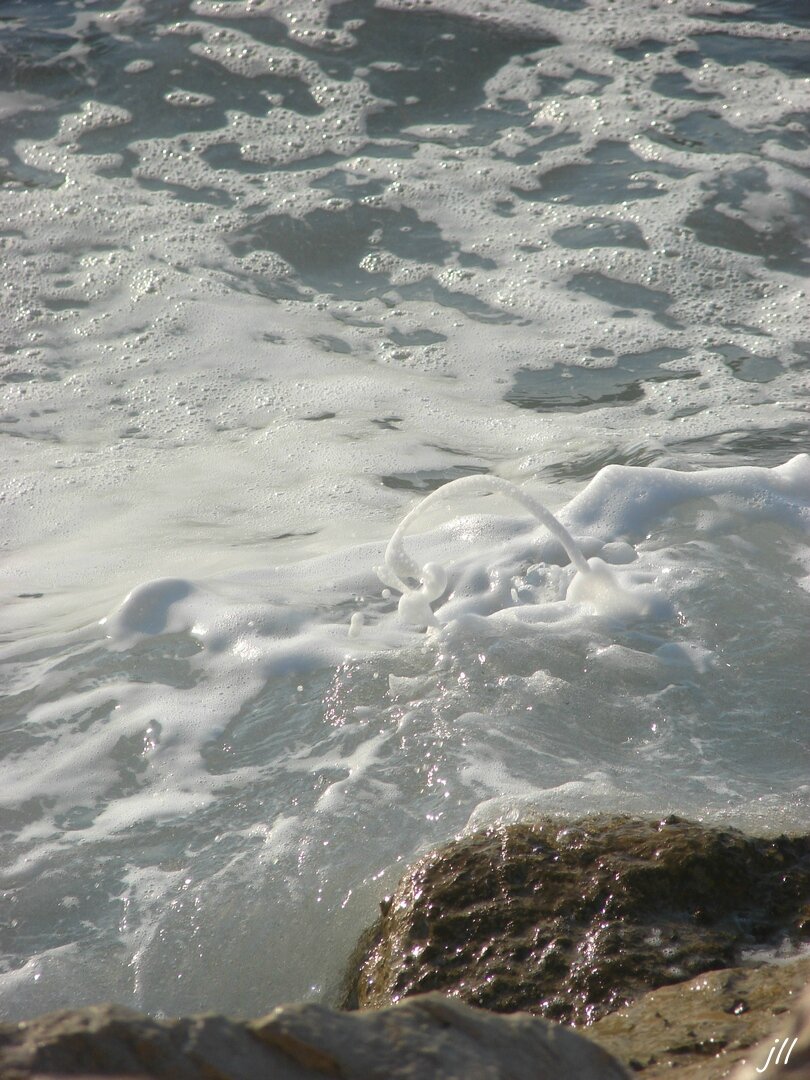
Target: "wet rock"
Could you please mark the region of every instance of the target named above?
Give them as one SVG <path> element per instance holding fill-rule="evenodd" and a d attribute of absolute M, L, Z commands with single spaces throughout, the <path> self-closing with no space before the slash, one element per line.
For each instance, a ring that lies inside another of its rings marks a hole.
<path fill-rule="evenodd" d="M 752 1080 L 765 1074 L 754 1071 L 765 1064 L 771 1047 L 779 1047 L 789 1031 L 783 1031 L 784 1019 L 810 982 L 810 956 L 793 962 L 713 971 L 686 982 L 653 990 L 631 1005 L 601 1019 L 587 1029 L 588 1037 L 608 1050 L 632 1071 L 648 1080 L 674 1076 L 679 1080 L 720 1080 L 733 1074 L 735 1066 L 747 1064 L 745 1073 L 734 1073 L 735 1080 Z M 805 1074 L 782 1072 L 774 1064 L 772 1076 L 787 1080 L 810 1077 L 810 1068 L 805 1060 Z M 804 1023 L 805 1037 L 810 1048 L 810 1027 L 806 1015 L 810 1002 L 807 998 Z M 802 1062 L 798 1042 L 789 1061 L 790 1066 Z"/>
<path fill-rule="evenodd" d="M 348 1007 L 379 1007 L 414 993 L 440 989 L 469 1003 L 504 1012 L 522 1010 L 560 1020 L 586 1024 L 655 988 L 738 963 L 743 948 L 775 941 L 785 935 L 797 940 L 810 936 L 810 837 L 758 839 L 733 830 L 713 829 L 672 816 L 659 823 L 622 817 L 593 817 L 569 824 L 551 820 L 493 828 L 456 841 L 418 860 L 381 907 L 383 914 L 363 941 L 342 1002 Z"/>
<path fill-rule="evenodd" d="M 810 1080 L 810 966 L 807 975 L 807 985 L 786 1024 L 760 1044 L 749 1057 L 746 1063 L 733 1073 L 733 1080 L 757 1080 L 770 1071 L 772 1076 L 777 1076 L 782 1080 Z"/>
<path fill-rule="evenodd" d="M 243 1028 L 221 1017 L 208 1016 L 183 1019 L 170 1023 L 157 1021 L 131 1010 L 112 1005 L 103 1005 L 55 1012 L 24 1023 L 0 1025 L 0 1077 L 4 1080 L 15 1080 L 35 1074 L 142 1075 L 177 1080 L 197 1080 L 201 1077 L 223 1077 L 261 1076 L 261 1068 L 266 1068 L 266 1056 L 261 1045 Z"/>
<path fill-rule="evenodd" d="M 0 1024 L 0 1077 L 4 1080 L 33 1080 L 38 1076 L 133 1076 L 172 1080 L 313 1080 L 325 1077 L 358 1080 L 627 1080 L 628 1072 L 605 1051 L 573 1031 L 521 1013 L 503 1018 L 436 995 L 426 995 L 395 1007 L 369 1013 L 341 1013 L 316 1004 L 284 1005 L 262 1019 L 240 1024 L 215 1015 L 160 1022 L 116 1006 L 101 1006 L 54 1013 L 24 1024 Z"/>

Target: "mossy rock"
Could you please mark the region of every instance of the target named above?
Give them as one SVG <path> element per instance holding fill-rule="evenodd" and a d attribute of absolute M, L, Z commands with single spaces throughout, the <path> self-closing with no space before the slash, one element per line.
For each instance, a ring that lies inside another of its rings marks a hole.
<path fill-rule="evenodd" d="M 361 941 L 347 976 L 343 1007 L 380 1007 L 416 993 L 439 989 L 468 1003 L 504 1012 L 524 1010 L 556 1020 L 587 1024 L 652 989 L 739 963 L 745 948 L 810 937 L 810 837 L 752 838 L 736 830 L 712 828 L 672 816 L 658 822 L 622 817 L 599 816 L 568 823 L 550 819 L 494 828 L 457 840 L 421 858 L 381 904 L 382 916 Z"/>

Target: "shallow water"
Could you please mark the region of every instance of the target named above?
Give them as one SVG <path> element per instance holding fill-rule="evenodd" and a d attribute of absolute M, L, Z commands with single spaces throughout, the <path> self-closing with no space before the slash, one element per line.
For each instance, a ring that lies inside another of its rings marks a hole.
<path fill-rule="evenodd" d="M 6 1018 L 107 997 L 164 1015 L 210 1008 L 247 1016 L 288 998 L 331 997 L 357 935 L 413 855 L 467 828 L 533 811 L 679 813 L 765 831 L 809 828 L 807 711 L 810 327 L 806 297 L 810 227 L 810 21 L 798 3 L 637 3 L 629 13 L 605 0 L 306 4 L 227 0 L 5 4 L 0 23 L 0 229 L 4 270 L 0 371 L 3 515 L 0 744 L 0 1013 Z M 396 525 L 425 494 L 466 476 L 429 505 L 403 538 L 410 559 L 444 566 L 449 585 L 431 604 L 431 628 L 407 625 L 376 573 Z M 609 584 L 578 583 L 566 552 L 520 505 L 487 487 L 487 475 L 516 483 L 557 513 L 588 557 L 609 566 Z"/>

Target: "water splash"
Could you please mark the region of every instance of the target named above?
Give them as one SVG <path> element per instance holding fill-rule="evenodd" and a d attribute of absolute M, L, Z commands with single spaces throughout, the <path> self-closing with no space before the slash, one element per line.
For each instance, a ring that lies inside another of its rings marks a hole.
<path fill-rule="evenodd" d="M 404 540 L 406 532 L 422 513 L 432 505 L 446 501 L 449 495 L 486 491 L 504 494 L 528 510 L 562 545 L 577 571 L 566 591 L 566 600 L 592 608 L 597 613 L 621 618 L 644 616 L 650 612 L 649 598 L 625 587 L 605 561 L 595 557 L 587 559 L 575 538 L 551 511 L 539 500 L 514 484 L 501 478 L 490 476 L 469 476 L 450 482 L 426 497 L 403 518 L 387 545 L 383 565 L 374 568 L 382 584 L 401 592 L 398 608 L 400 618 L 405 624 L 420 628 L 436 627 L 440 625 L 431 604 L 440 599 L 447 589 L 448 576 L 444 567 L 434 561 L 419 565 L 406 550 Z"/>

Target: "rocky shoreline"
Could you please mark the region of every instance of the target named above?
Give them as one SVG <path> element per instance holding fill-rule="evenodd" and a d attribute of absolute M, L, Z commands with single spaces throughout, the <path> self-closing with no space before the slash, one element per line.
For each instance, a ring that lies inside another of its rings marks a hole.
<path fill-rule="evenodd" d="M 361 941 L 348 969 L 342 1011 L 310 1003 L 281 1006 L 264 1018 L 241 1023 L 211 1015 L 162 1022 L 112 1004 L 62 1011 L 22 1023 L 0 1024 L 0 1080 L 90 1076 L 134 1076 L 170 1080 L 312 1080 L 319 1076 L 351 1080 L 553 1080 L 617 1080 L 638 1074 L 649 1080 L 675 1075 L 681 1080 L 752 1080 L 770 1070 L 784 1080 L 810 1079 L 810 993 L 810 955 L 800 949 L 810 938 L 810 837 L 756 838 L 671 817 L 657 823 L 625 817 L 592 817 L 573 822 L 545 819 L 496 828 L 456 840 L 416 861 L 381 907 L 381 916 Z M 781 951 L 780 962 L 753 961 L 752 949 Z"/>

